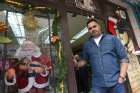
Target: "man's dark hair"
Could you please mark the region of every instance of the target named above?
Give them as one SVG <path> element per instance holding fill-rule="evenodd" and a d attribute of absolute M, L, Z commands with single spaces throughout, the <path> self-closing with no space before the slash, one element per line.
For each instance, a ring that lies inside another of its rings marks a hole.
<path fill-rule="evenodd" d="M 95 19 L 92 18 L 87 21 L 87 26 L 90 22 L 94 22 L 93 21 L 99 24 L 99 22 Z"/>

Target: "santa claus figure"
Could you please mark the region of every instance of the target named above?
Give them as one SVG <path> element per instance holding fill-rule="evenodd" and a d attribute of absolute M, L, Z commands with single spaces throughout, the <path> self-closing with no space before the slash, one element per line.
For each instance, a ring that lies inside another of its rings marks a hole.
<path fill-rule="evenodd" d="M 49 58 L 41 53 L 40 50 L 41 49 L 32 42 L 30 41 L 25 40 L 27 41 L 24 41 L 20 48 L 17 51 L 15 55 L 15 57 L 19 59 L 20 61 L 16 67 L 16 68 L 13 69 L 9 71 L 10 70 L 7 70 L 6 75 L 5 81 L 7 85 L 12 85 L 16 83 L 18 87 L 18 92 L 21 93 L 45 93 L 45 88 L 49 85 L 49 81 L 48 80 L 50 72 L 52 68 L 51 62 Z M 11 79 L 13 79 L 13 82 L 7 82 Z"/>

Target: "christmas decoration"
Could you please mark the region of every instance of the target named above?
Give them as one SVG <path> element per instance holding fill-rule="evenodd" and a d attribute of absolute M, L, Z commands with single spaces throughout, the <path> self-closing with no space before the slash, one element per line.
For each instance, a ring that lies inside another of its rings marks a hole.
<path fill-rule="evenodd" d="M 5 0 L 5 2 L 11 4 L 19 6 L 25 6 L 23 4 L 14 0 Z"/>
<path fill-rule="evenodd" d="M 52 36 L 51 41 L 53 44 L 60 40 L 59 36 Z"/>
<path fill-rule="evenodd" d="M 22 1 L 18 0 L 19 1 L 15 0 L 6 0 L 8 4 L 9 4 L 17 8 L 20 8 L 30 10 L 31 7 L 32 12 L 33 11 L 34 11 L 38 10 L 49 14 L 53 14 L 55 15 L 54 18 L 52 26 L 51 43 L 55 48 L 56 52 L 56 56 L 57 56 L 56 58 L 57 60 L 55 64 L 54 71 L 55 69 L 56 83 L 55 81 L 56 86 L 56 90 L 60 91 L 57 93 L 66 93 L 65 91 L 66 88 L 64 84 L 65 84 L 65 78 L 67 71 L 67 64 L 64 57 L 63 48 L 62 43 L 60 37 L 60 27 L 59 23 L 60 21 L 60 17 L 57 11 L 53 8 L 49 8 L 45 6 L 45 7 L 43 6 L 35 5 L 32 3 L 28 4 L 30 3 L 22 3 Z M 38 32 L 34 32 L 38 26 L 37 21 L 33 15 L 34 14 L 30 11 L 28 13 L 27 12 L 23 18 L 23 24 L 26 30 L 25 34 L 26 34 L 27 37 L 28 35 L 28 40 L 34 41 L 36 40 L 32 39 L 35 33 L 36 34 Z M 26 54 L 27 53 L 22 53 L 22 55 Z M 34 34 L 32 34 L 33 32 Z"/>
<path fill-rule="evenodd" d="M 129 29 L 129 27 L 127 23 L 126 15 L 125 11 L 122 10 L 118 7 L 116 11 L 115 12 L 116 17 L 118 21 L 117 24 L 117 26 L 119 33 L 123 33 L 125 30 Z"/>
<path fill-rule="evenodd" d="M 108 19 L 108 30 L 111 34 L 116 35 L 116 31 L 115 31 L 117 20 L 117 19 L 110 16 Z"/>
<path fill-rule="evenodd" d="M 65 91 L 65 89 L 64 82 L 67 71 L 68 67 L 67 69 L 67 64 L 65 60 L 63 49 L 62 43 L 60 37 L 60 17 L 58 12 L 57 12 L 54 17 L 54 20 L 52 26 L 52 43 L 54 46 L 56 50 L 57 61 L 54 68 L 55 68 L 55 72 L 57 80 L 56 81 L 56 86 L 57 92 L 59 92 L 64 93 Z"/>
<path fill-rule="evenodd" d="M 35 31 L 38 26 L 38 23 L 35 17 L 34 17 L 32 12 L 30 11 L 28 12 L 27 12 L 23 18 L 23 24 L 26 30 L 29 31 Z"/>
<path fill-rule="evenodd" d="M 0 44 L 5 44 L 13 42 L 12 41 L 12 40 L 7 37 L 3 36 L 0 36 Z"/>
<path fill-rule="evenodd" d="M 22 44 L 17 50 L 15 56 L 15 57 L 19 59 L 19 62 L 14 66 L 16 71 L 16 73 L 15 74 L 14 70 L 9 68 L 6 72 L 8 74 L 5 77 L 6 86 L 7 85 L 13 85 L 17 84 L 18 90 L 19 93 L 25 93 L 33 91 L 35 89 L 37 92 L 34 93 L 40 93 L 39 91 L 39 90 L 43 91 L 41 93 L 45 93 L 45 86 L 46 88 L 49 84 L 49 79 L 48 79 L 52 68 L 52 64 L 49 58 L 41 52 L 39 47 L 32 42 L 27 40 L 25 40 Z M 14 82 L 10 84 L 9 80 L 13 80 Z M 12 76 L 16 76 L 16 80 L 14 77 Z"/>
<path fill-rule="evenodd" d="M 5 32 L 7 29 L 7 27 L 5 23 L 0 21 L 0 32 Z"/>

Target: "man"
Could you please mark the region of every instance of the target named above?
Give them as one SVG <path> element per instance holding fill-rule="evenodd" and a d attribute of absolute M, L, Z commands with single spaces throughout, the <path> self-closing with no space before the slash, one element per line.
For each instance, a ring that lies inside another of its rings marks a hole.
<path fill-rule="evenodd" d="M 91 35 L 91 36 L 90 40 L 86 42 L 83 48 L 83 54 L 82 59 L 83 59 L 80 63 L 78 62 L 74 59 L 74 62 L 76 66 L 80 67 L 84 66 L 88 61 L 91 65 L 92 71 L 92 93 L 126 93 L 124 84 L 127 70 L 128 66 L 128 59 L 127 54 L 124 47 L 121 43 L 117 37 L 110 35 L 103 34 L 101 30 L 102 30 L 100 25 L 98 21 L 94 19 L 90 19 L 87 23 L 87 26 L 88 30 Z"/>

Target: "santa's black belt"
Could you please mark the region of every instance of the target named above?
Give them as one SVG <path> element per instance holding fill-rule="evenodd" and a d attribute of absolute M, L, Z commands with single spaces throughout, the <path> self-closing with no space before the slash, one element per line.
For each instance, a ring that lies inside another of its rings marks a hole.
<path fill-rule="evenodd" d="M 28 73 L 28 77 L 35 77 L 37 74 L 38 73 Z"/>

